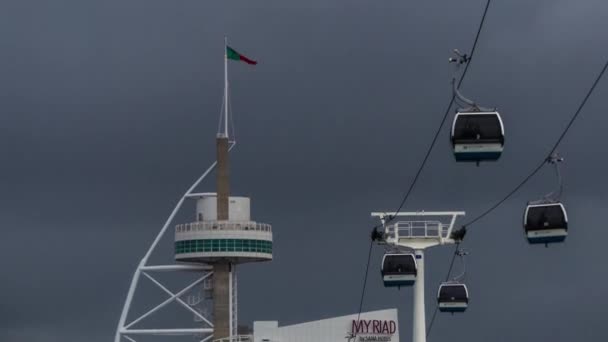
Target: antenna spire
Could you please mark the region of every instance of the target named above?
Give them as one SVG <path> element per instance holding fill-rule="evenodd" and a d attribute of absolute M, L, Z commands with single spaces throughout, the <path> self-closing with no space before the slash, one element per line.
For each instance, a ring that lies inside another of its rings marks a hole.
<path fill-rule="evenodd" d="M 228 62 L 227 49 L 228 45 L 227 41 L 227 37 L 225 35 L 224 58 L 224 133 L 218 133 L 224 137 L 228 138 L 229 134 L 228 130 L 229 114 L 229 110 L 228 106 L 229 102 L 228 95 L 229 97 L 228 90 Z"/>

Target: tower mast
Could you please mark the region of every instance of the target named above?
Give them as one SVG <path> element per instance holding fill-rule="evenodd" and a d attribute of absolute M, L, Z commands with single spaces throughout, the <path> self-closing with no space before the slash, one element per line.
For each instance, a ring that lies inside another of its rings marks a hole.
<path fill-rule="evenodd" d="M 217 165 L 217 221 L 229 221 L 229 198 L 230 194 L 229 177 L 229 164 L 228 151 L 229 147 L 228 128 L 228 92 L 227 42 L 227 38 L 225 38 L 224 59 L 224 79 L 225 83 L 224 88 L 224 133 L 218 133 L 216 141 Z M 213 263 L 213 295 L 214 317 L 214 340 L 230 337 L 231 305 L 230 301 L 231 293 L 230 283 L 231 273 L 231 265 L 229 261 L 220 259 Z"/>
<path fill-rule="evenodd" d="M 224 58 L 224 136 L 228 139 L 228 132 L 229 112 L 228 105 L 229 101 L 228 96 L 229 96 L 228 91 L 228 67 L 227 46 L 228 48 L 227 41 L 227 37 L 225 37 Z"/>

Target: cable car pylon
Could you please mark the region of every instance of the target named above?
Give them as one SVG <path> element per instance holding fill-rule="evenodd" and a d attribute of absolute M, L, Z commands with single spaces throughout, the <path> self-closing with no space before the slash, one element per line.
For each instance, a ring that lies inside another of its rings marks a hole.
<path fill-rule="evenodd" d="M 407 282 L 406 286 L 413 282 L 414 293 L 413 318 L 413 342 L 426 342 L 426 313 L 424 301 L 425 281 L 425 267 L 424 252 L 427 248 L 455 244 L 464 236 L 464 230 L 453 231 L 457 218 L 466 214 L 462 211 L 436 212 L 419 211 L 421 212 L 372 212 L 370 216 L 379 218 L 381 225 L 381 230 L 375 229 L 372 233 L 372 240 L 380 244 L 386 245 L 392 250 L 407 250 L 412 252 L 396 253 L 391 255 L 401 256 L 402 260 L 394 259 L 395 263 L 389 267 L 387 258 L 392 254 L 387 254 L 383 259 L 382 275 L 386 286 L 401 286 L 391 282 L 392 278 L 386 279 L 387 271 L 396 270 L 397 281 Z"/>

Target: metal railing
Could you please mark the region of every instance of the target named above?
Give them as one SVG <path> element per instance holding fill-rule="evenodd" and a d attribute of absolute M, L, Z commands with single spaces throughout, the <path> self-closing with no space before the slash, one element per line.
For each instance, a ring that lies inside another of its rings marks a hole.
<path fill-rule="evenodd" d="M 223 231 L 249 231 L 272 232 L 272 228 L 271 224 L 259 223 L 252 221 L 200 221 L 189 223 L 176 225 L 175 230 L 176 233 L 180 233 L 200 231 L 214 231 L 218 230 Z"/>
<path fill-rule="evenodd" d="M 387 227 L 386 233 L 387 237 L 394 238 L 439 238 L 437 237 L 445 238 L 447 237 L 449 226 L 444 224 L 439 221 L 399 221 L 392 225 Z"/>

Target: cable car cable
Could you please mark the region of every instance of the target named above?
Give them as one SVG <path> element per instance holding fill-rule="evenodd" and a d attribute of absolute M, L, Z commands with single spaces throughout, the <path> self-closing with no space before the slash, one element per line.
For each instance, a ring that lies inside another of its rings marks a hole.
<path fill-rule="evenodd" d="M 414 178 L 402 200 L 398 208 L 395 212 L 398 212 L 402 209 L 410 195 L 427 161 L 436 143 L 454 102 L 457 97 L 453 94 L 445 111 L 444 115 L 421 164 L 418 169 Z M 458 82 L 458 88 L 462 84 L 470 66 L 470 61 L 475 53 L 479 38 L 484 25 L 491 0 L 487 0 L 481 19 L 470 53 L 468 57 L 469 63 L 466 64 L 462 74 Z M 369 266 L 371 258 L 371 253 L 374 241 L 372 239 L 369 250 L 362 290 L 359 308 L 358 319 L 360 318 L 365 295 L 367 279 L 369 271 Z M 455 256 L 454 254 L 448 273 L 448 279 L 453 266 Z M 385 224 L 391 222 L 394 218 L 394 216 L 387 218 Z M 375 226 L 372 231 L 376 233 L 378 226 Z"/>
<path fill-rule="evenodd" d="M 581 112 L 587 101 L 595 89 L 608 67 L 608 60 L 607 60 L 588 92 L 570 120 L 568 124 L 557 140 L 554 144 L 548 156 L 551 157 Z M 512 190 L 508 194 L 495 204 L 481 214 L 470 221 L 463 225 L 463 229 L 478 221 L 489 214 L 501 205 L 507 200 L 529 181 L 546 163 L 546 157 L 539 165 Z M 427 330 L 426 336 L 428 337 L 433 327 L 438 310 L 438 306 L 436 306 Z M 447 279 L 448 279 L 454 263 L 456 254 L 454 254 L 451 261 Z"/>
<path fill-rule="evenodd" d="M 445 281 L 447 282 L 448 281 L 455 262 L 456 256 L 458 256 L 458 252 L 460 244 L 460 242 L 459 242 L 455 244 L 455 248 L 450 264 L 450 266 L 447 273 Z"/>
<path fill-rule="evenodd" d="M 368 278 L 369 268 L 374 241 L 373 238 L 370 242 L 370 243 L 367 262 L 365 272 L 363 283 L 362 291 L 360 299 L 359 309 L 357 319 L 357 321 L 359 321 L 362 310 L 365 295 L 367 279 Z"/>
<path fill-rule="evenodd" d="M 373 245 L 376 240 L 382 237 L 382 233 L 377 231 L 378 228 L 382 227 L 382 225 L 378 223 L 372 230 L 370 245 L 368 255 L 363 282 L 362 291 L 360 299 L 358 315 L 356 316 L 359 321 L 362 310 L 365 296 L 367 280 L 369 272 L 369 267 L 371 259 Z"/>
<path fill-rule="evenodd" d="M 455 262 L 456 257 L 458 253 L 460 242 L 455 243 L 455 248 L 446 277 L 445 281 L 447 282 L 448 281 Z M 426 333 L 426 335 L 427 339 L 432 329 L 439 307 L 440 306 L 436 305 Z"/>
<path fill-rule="evenodd" d="M 417 172 L 413 180 L 403 198 L 399 206 L 395 212 L 398 212 L 402 209 L 410 195 L 421 173 L 425 166 L 436 143 L 441 131 L 450 112 L 451 107 L 455 101 L 455 95 L 452 96 L 443 117 L 423 160 L 419 167 Z M 469 62 L 465 66 L 458 83 L 458 87 L 459 89 L 467 73 L 469 67 L 471 63 L 470 62 L 474 55 L 477 45 L 486 17 L 491 0 L 487 0 L 484 10 L 470 53 L 467 58 Z M 391 222 L 395 217 L 388 217 L 386 224 L 387 223 Z"/>
<path fill-rule="evenodd" d="M 536 175 L 545 164 L 547 159 L 551 157 L 581 112 L 587 101 L 603 76 L 608 66 L 608 59 L 597 76 L 591 87 L 588 91 L 566 127 L 560 135 L 559 137 L 548 154 L 548 157 L 543 158 L 542 162 L 536 167 L 514 188 L 505 196 L 496 203 L 482 213 L 463 225 L 465 227 L 469 226 L 483 218 L 499 207 L 521 188 L 535 175 Z"/>

